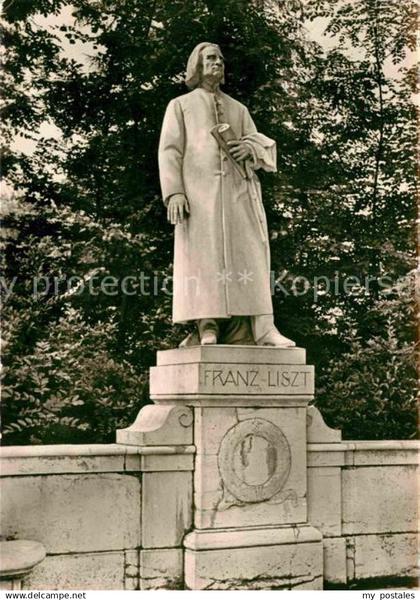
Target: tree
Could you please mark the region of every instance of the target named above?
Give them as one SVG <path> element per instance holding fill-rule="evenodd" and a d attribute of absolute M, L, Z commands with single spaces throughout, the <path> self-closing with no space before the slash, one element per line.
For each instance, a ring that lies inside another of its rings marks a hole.
<path fill-rule="evenodd" d="M 328 345 L 319 379 L 318 403 L 331 417 L 334 425 L 343 426 L 346 437 L 407 437 L 415 435 L 415 350 L 414 309 L 407 310 L 406 279 L 415 265 L 414 223 L 415 215 L 416 178 L 413 158 L 416 138 L 416 116 L 412 98 L 414 87 L 414 70 L 403 66 L 407 55 L 415 49 L 414 37 L 416 14 L 414 3 L 382 3 L 375 0 L 357 0 L 353 2 L 324 2 L 315 0 L 307 3 L 309 17 L 329 17 L 327 33 L 338 42 L 322 59 L 316 96 L 321 102 L 316 132 L 322 148 L 334 170 L 332 185 L 325 185 L 322 198 L 331 211 L 330 234 L 327 229 L 317 250 L 318 256 L 330 265 L 341 281 L 356 276 L 358 281 L 349 291 L 341 287 L 331 303 L 331 296 L 325 295 L 324 318 L 330 314 L 329 324 L 335 343 Z M 317 228 L 329 222 L 314 211 L 311 225 Z M 382 401 L 374 389 L 379 375 L 384 379 L 380 384 Z M 391 297 L 393 312 L 387 308 Z M 362 379 L 359 369 L 367 375 Z M 353 384 L 359 377 L 359 387 Z"/>

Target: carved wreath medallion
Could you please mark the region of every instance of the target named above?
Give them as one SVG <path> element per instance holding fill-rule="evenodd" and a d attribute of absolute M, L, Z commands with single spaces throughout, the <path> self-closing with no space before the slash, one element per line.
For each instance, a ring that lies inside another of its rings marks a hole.
<path fill-rule="evenodd" d="M 225 491 L 242 503 L 256 503 L 268 500 L 279 494 L 288 479 L 291 466 L 291 454 L 289 444 L 281 429 L 269 421 L 259 418 L 254 418 L 241 421 L 229 430 L 224 437 L 221 443 L 218 456 L 218 464 Z"/>

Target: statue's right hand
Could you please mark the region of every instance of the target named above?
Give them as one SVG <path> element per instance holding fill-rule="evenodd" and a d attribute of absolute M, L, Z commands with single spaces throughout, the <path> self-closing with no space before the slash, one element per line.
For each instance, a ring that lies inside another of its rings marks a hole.
<path fill-rule="evenodd" d="M 172 225 L 176 225 L 178 223 L 182 223 L 187 216 L 190 212 L 189 204 L 187 199 L 184 194 L 179 193 L 174 195 L 170 197 L 167 208 L 167 216 L 168 220 Z"/>

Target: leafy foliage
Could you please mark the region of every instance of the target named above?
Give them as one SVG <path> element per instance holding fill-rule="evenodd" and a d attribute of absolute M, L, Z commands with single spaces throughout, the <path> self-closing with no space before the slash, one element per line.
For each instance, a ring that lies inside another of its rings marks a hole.
<path fill-rule="evenodd" d="M 99 323 L 87 328 L 80 311 L 65 305 L 63 316 L 54 324 L 46 338 L 36 343 L 32 354 L 16 357 L 7 368 L 7 378 L 12 369 L 13 384 L 7 388 L 4 396 L 5 406 L 4 416 L 6 423 L 4 433 L 14 443 L 24 439 L 36 444 L 48 439 L 49 443 L 60 442 L 89 441 L 98 436 L 103 441 L 113 441 L 115 429 L 123 426 L 128 417 L 133 419 L 137 411 L 140 390 L 144 387 L 144 380 L 126 360 L 113 358 L 106 345 L 107 339 L 115 334 L 115 324 L 110 321 L 105 324 Z M 13 318 L 8 324 L 13 327 Z"/>
<path fill-rule="evenodd" d="M 347 437 L 411 437 L 414 433 L 414 361 L 413 316 L 401 287 L 413 265 L 415 111 L 411 99 L 415 72 L 404 67 L 407 52 L 414 49 L 414 3 L 389 0 L 385 11 L 378 0 L 329 1 L 311 0 L 264 4 L 237 0 L 124 0 L 73 0 L 15 0 L 4 5 L 3 41 L 7 51 L 3 72 L 5 140 L 3 168 L 14 190 L 14 200 L 5 203 L 4 319 L 6 323 L 4 426 L 4 443 L 39 443 L 69 441 L 109 441 L 115 428 L 129 424 L 139 407 L 147 401 L 147 375 L 157 349 L 173 347 L 184 333 L 170 324 L 171 298 L 168 292 L 172 255 L 172 231 L 165 218 L 159 190 L 156 154 L 162 117 L 168 100 L 186 91 L 181 79 L 191 47 L 204 39 L 221 44 L 227 61 L 226 92 L 248 105 L 259 129 L 278 141 L 279 173 L 263 175 L 264 197 L 269 220 L 274 278 L 281 276 L 273 301 L 279 329 L 308 349 L 308 359 L 317 366 L 320 404 L 333 426 L 342 426 Z M 335 42 L 328 51 L 307 37 L 305 26 L 319 16 L 328 19 L 327 33 Z M 32 144 L 32 153 L 17 151 L 16 138 Z M 360 283 L 346 288 L 343 282 L 353 275 Z M 302 294 L 295 278 L 308 285 Z"/>
<path fill-rule="evenodd" d="M 416 395 L 417 385 L 413 331 L 406 326 L 412 322 L 415 308 L 414 301 L 414 272 L 388 291 L 387 298 L 379 300 L 369 314 L 375 333 L 365 341 L 358 334 L 357 323 L 346 337 L 348 348 L 338 359 L 333 359 L 325 367 L 320 378 L 317 399 L 318 405 L 326 419 L 345 431 L 347 436 L 353 439 L 411 438 L 416 429 L 416 414 L 413 408 L 413 399 Z"/>

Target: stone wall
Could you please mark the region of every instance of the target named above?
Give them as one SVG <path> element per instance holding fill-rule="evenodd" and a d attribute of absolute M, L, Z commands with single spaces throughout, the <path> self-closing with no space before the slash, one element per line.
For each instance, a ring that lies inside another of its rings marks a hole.
<path fill-rule="evenodd" d="M 192 497 L 193 446 L 169 446 L 142 447 L 112 445 L 14 447 L 1 449 L 1 535 L 8 538 L 37 540 L 47 548 L 47 557 L 24 582 L 23 589 L 138 589 L 175 588 L 183 586 L 183 555 L 182 542 L 186 532 L 191 529 Z M 366 442 L 319 442 L 315 434 L 309 430 L 307 451 L 308 503 L 308 522 L 322 533 L 324 550 L 324 582 L 343 586 L 357 580 L 392 577 L 414 577 L 416 553 L 416 476 L 418 443 L 410 441 Z"/>
<path fill-rule="evenodd" d="M 308 492 L 309 522 L 323 533 L 324 541 L 324 580 L 333 584 L 342 584 L 373 578 L 416 578 L 417 534 L 417 511 L 418 443 L 414 441 L 371 441 L 367 442 L 308 443 Z"/>
<path fill-rule="evenodd" d="M 6 538 L 35 540 L 41 542 L 47 550 L 47 558 L 24 580 L 23 589 L 146 589 L 162 586 L 175 588 L 182 585 L 182 540 L 191 523 L 193 447 L 184 445 L 181 454 L 177 448 L 169 446 L 138 448 L 111 444 L 82 446 L 77 445 L 21 447 L 2 448 L 1 452 L 2 500 L 0 506 L 1 535 Z"/>

